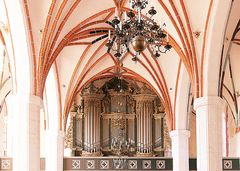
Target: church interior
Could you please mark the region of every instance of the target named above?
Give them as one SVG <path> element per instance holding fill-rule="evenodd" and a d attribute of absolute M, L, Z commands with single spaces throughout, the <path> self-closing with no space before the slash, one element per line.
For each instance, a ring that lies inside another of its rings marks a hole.
<path fill-rule="evenodd" d="M 239 76 L 240 68 L 240 0 L 74 0 L 0 0 L 0 171 L 69 171 L 80 170 L 154 170 L 177 171 L 209 171 L 240 170 L 240 80 Z"/>

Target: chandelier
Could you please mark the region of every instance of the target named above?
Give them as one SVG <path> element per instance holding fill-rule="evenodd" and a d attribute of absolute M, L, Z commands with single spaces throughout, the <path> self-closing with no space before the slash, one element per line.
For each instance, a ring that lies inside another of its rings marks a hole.
<path fill-rule="evenodd" d="M 148 0 L 130 0 L 130 11 L 122 13 L 118 17 L 118 8 L 115 9 L 115 18 L 111 21 L 106 22 L 113 27 L 113 31 L 109 30 L 108 34 L 107 51 L 109 53 L 113 53 L 116 58 L 122 57 L 126 52 L 130 52 L 130 44 L 136 53 L 134 54 L 133 61 L 137 61 L 137 57 L 142 52 L 149 46 L 150 50 L 152 51 L 152 55 L 157 58 L 160 57 L 160 53 L 165 53 L 171 49 L 172 47 L 169 42 L 168 34 L 165 33 L 163 27 L 164 29 L 165 23 L 159 25 L 152 17 L 158 13 L 152 6 L 144 18 L 142 14 L 142 10 L 146 8 L 148 4 Z"/>

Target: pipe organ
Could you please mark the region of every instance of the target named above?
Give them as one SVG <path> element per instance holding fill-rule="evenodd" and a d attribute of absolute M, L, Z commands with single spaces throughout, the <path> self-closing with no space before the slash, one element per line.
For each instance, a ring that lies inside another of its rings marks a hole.
<path fill-rule="evenodd" d="M 73 106 L 70 113 L 70 119 L 65 140 L 65 148 L 72 149 L 72 155 L 80 156 L 110 156 L 114 155 L 123 156 L 164 156 L 164 151 L 168 151 L 171 145 L 166 133 L 168 132 L 166 123 L 163 105 L 157 95 L 148 87 L 144 84 L 141 86 L 130 84 L 126 81 L 115 78 L 103 84 L 105 85 L 98 88 L 93 82 L 87 87 L 85 87 L 79 96 L 74 102 Z"/>

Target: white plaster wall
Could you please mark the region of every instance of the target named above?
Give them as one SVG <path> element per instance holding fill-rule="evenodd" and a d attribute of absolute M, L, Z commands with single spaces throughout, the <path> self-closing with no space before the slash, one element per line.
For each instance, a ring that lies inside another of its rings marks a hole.
<path fill-rule="evenodd" d="M 43 110 L 41 110 L 40 115 L 40 157 L 44 157 L 45 153 L 45 134 L 44 119 L 45 119 Z"/>
<path fill-rule="evenodd" d="M 176 102 L 176 113 L 175 111 L 176 118 L 176 122 L 175 120 L 176 125 L 176 129 L 179 130 L 183 130 L 187 129 L 188 123 L 188 101 L 190 82 L 186 68 L 183 66 L 182 65 L 180 72 L 178 88 L 178 92 Z"/>
<path fill-rule="evenodd" d="M 240 157 L 240 132 L 238 132 L 238 133 L 234 135 L 234 136 L 230 138 L 229 151 L 229 157 Z"/>
<path fill-rule="evenodd" d="M 15 87 L 14 85 L 14 93 L 16 92 L 23 95 L 24 98 L 26 93 L 27 94 L 32 94 L 33 92 L 33 84 L 34 80 L 33 73 L 33 67 L 34 69 L 31 47 L 31 43 L 28 32 L 27 28 L 27 19 L 23 11 L 23 3 L 17 0 L 13 0 L 11 1 L 5 1 L 8 12 L 9 24 L 11 32 L 11 35 L 12 39 L 7 41 L 7 48 L 9 49 L 8 54 L 9 53 L 11 68 L 12 66 L 13 77 L 15 77 L 14 81 L 16 81 L 17 86 Z M 14 53 L 10 49 L 11 49 L 14 48 Z M 11 40 L 12 40 L 13 45 L 12 43 L 11 45 Z"/>
<path fill-rule="evenodd" d="M 0 114 L 0 157 L 2 157 L 6 155 L 7 146 L 6 142 L 7 144 L 7 122 L 6 124 L 7 120 L 7 111 L 5 106 L 3 106 L 3 108 Z"/>
<path fill-rule="evenodd" d="M 52 67 L 47 78 L 46 85 L 46 89 L 48 108 L 49 118 L 49 122 L 48 129 L 53 131 L 58 132 L 58 131 L 60 127 L 59 123 L 60 119 L 59 120 L 60 116 L 59 101 L 58 97 L 57 88 L 58 87 L 57 84 L 54 73 L 54 69 Z"/>

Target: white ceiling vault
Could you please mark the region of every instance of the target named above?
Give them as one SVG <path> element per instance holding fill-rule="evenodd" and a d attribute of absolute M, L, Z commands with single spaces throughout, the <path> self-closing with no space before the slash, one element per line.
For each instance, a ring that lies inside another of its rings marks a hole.
<path fill-rule="evenodd" d="M 182 74 L 180 74 L 182 70 L 186 70 L 194 97 L 201 97 L 203 94 L 203 72 L 206 44 L 208 36 L 208 26 L 212 22 L 211 18 L 214 14 L 212 12 L 217 1 L 213 0 L 149 0 L 149 7 L 154 6 L 158 13 L 154 18 L 160 23 L 165 22 L 166 26 L 165 31 L 169 34 L 170 44 L 174 47 L 171 51 L 164 54 L 158 59 L 152 57 L 151 52 L 147 49 L 142 53 L 137 62 L 132 61 L 132 53 L 127 53 L 122 59 L 118 60 L 110 54 L 105 53 L 107 50 L 105 46 L 107 39 L 104 39 L 93 44 L 91 42 L 107 33 L 102 33 L 90 34 L 91 31 L 100 30 L 108 30 L 112 28 L 105 22 L 113 19 L 116 6 L 121 13 L 129 10 L 128 0 L 41 0 L 23 0 L 26 17 L 26 24 L 28 28 L 32 52 L 35 63 L 34 71 L 35 81 L 35 94 L 39 96 L 43 96 L 45 81 L 50 69 L 55 69 L 58 83 L 59 101 L 62 113 L 62 125 L 65 126 L 69 111 L 74 98 L 83 86 L 97 79 L 111 78 L 115 76 L 120 72 L 123 78 L 144 82 L 153 89 L 157 93 L 164 103 L 169 121 L 170 130 L 175 128 L 174 119 L 175 115 L 180 82 Z M 230 16 L 230 21 L 234 20 L 239 21 L 239 15 L 236 11 L 239 1 L 234 1 L 232 10 L 233 20 Z M 231 37 L 237 24 L 236 22 L 229 22 L 228 26 L 227 37 Z M 237 54 L 239 45 L 239 34 L 237 34 L 231 49 Z M 240 89 L 240 84 L 236 83 L 236 87 Z M 233 65 L 233 69 L 240 67 Z M 237 55 L 230 55 L 234 57 L 237 58 Z M 223 3 L 231 2 L 228 0 Z"/>
<path fill-rule="evenodd" d="M 221 63 L 220 78 L 219 94 L 220 94 L 222 98 L 226 99 L 226 100 L 228 104 L 229 113 L 231 113 L 237 127 L 239 127 L 240 125 L 239 121 L 240 121 L 240 82 L 239 76 L 240 68 L 240 15 L 239 11 L 240 1 L 234 1 L 233 5 L 232 5 L 230 14 L 229 15 L 229 20 L 226 31 L 226 36 L 223 48 Z"/>

